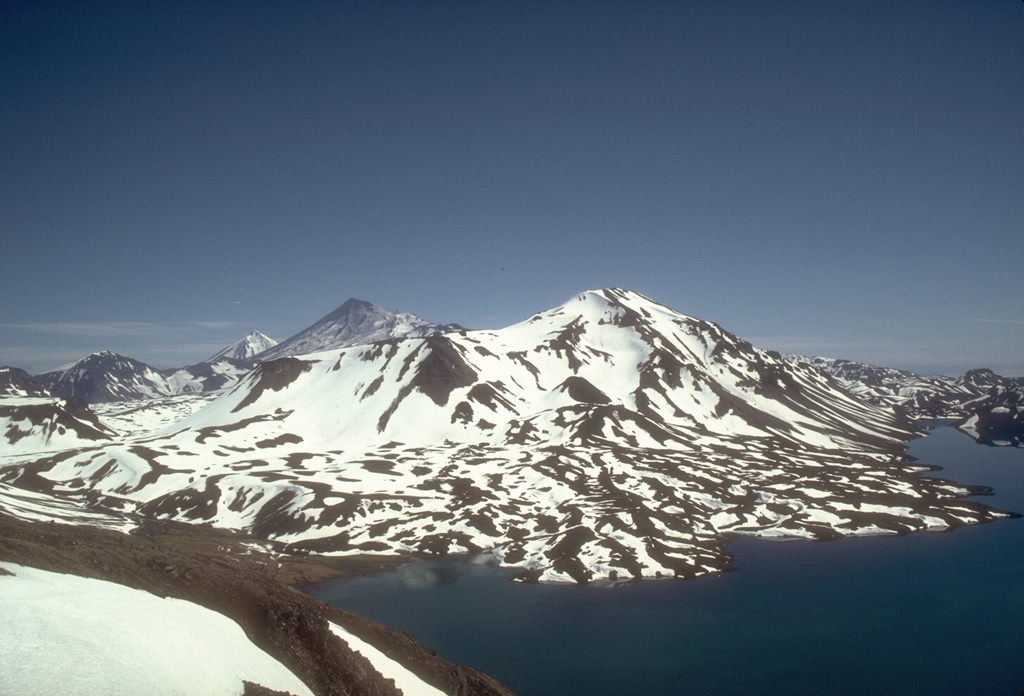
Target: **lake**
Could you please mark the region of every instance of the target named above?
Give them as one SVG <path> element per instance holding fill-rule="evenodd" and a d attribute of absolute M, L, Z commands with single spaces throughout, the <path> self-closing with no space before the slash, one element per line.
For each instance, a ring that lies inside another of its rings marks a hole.
<path fill-rule="evenodd" d="M 372 577 L 332 582 L 308 590 L 319 598 L 410 633 L 449 661 L 471 665 L 497 678 L 521 696 L 593 694 L 806 695 L 1019 696 L 1024 693 L 1024 519 L 1011 519 L 944 532 L 822 542 L 739 539 L 730 545 L 738 570 L 689 581 L 649 581 L 612 587 L 529 585 L 510 582 L 511 571 L 494 566 L 486 556 L 410 563 L 396 571 Z M 983 447 L 945 425 L 910 445 L 910 453 L 925 463 L 944 467 L 935 475 L 970 484 L 991 486 L 996 494 L 979 499 L 1002 509 L 1024 512 L 1024 449 Z"/>

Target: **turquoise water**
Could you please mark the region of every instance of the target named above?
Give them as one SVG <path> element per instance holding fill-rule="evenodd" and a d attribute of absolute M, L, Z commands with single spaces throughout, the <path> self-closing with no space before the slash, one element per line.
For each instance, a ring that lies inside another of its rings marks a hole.
<path fill-rule="evenodd" d="M 616 587 L 524 585 L 508 581 L 509 571 L 463 559 L 414 563 L 385 575 L 330 583 L 310 590 L 317 597 L 409 632 L 448 660 L 477 667 L 502 681 L 521 696 L 589 694 L 810 695 L 828 694 L 926 696 L 1019 696 L 1024 693 L 1024 519 L 1012 519 L 940 533 L 917 533 L 905 537 L 851 539 L 825 543 L 762 541 L 743 537 L 729 546 L 739 568 L 733 572 L 685 582 L 651 581 Z M 995 495 L 980 499 L 997 507 L 1024 513 L 1024 449 L 982 447 L 949 427 L 941 427 L 911 446 L 911 455 L 944 468 L 934 475 L 995 488 Z"/>

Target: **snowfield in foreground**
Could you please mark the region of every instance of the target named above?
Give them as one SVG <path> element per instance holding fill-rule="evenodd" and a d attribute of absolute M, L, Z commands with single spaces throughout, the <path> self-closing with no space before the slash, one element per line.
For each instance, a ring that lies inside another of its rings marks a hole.
<path fill-rule="evenodd" d="M 187 601 L 165 598 L 109 582 L 46 571 L 2 562 L 0 576 L 0 656 L 4 656 L 0 677 L 0 693 L 22 696 L 64 694 L 119 696 L 201 694 L 205 696 L 237 696 L 243 692 L 243 680 L 301 696 L 313 693 L 288 670 L 248 640 L 239 625 L 217 612 Z"/>

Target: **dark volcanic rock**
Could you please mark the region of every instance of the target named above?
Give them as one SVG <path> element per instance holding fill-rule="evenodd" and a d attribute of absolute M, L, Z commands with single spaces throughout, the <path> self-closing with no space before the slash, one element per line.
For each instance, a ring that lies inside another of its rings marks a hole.
<path fill-rule="evenodd" d="M 1007 388 L 993 387 L 988 395 L 971 403 L 971 414 L 957 422 L 955 426 L 976 438 L 979 444 L 1001 446 L 1024 446 L 1024 385 Z"/>
<path fill-rule="evenodd" d="M 574 375 L 565 379 L 559 387 L 567 390 L 570 397 L 577 401 L 582 403 L 601 404 L 607 404 L 611 402 L 610 398 L 603 392 L 587 380 L 578 376 Z"/>
<path fill-rule="evenodd" d="M 295 380 L 304 372 L 309 371 L 310 363 L 294 358 L 281 358 L 260 365 L 253 371 L 252 376 L 256 381 L 255 385 L 247 396 L 232 410 L 236 412 L 257 400 L 266 390 L 279 391 Z"/>
<path fill-rule="evenodd" d="M 0 396 L 49 396 L 48 390 L 25 371 L 19 368 L 0 366 Z"/>

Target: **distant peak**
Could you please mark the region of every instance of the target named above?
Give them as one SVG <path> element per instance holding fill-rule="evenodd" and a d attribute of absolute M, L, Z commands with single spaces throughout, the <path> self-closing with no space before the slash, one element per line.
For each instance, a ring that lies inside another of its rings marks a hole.
<path fill-rule="evenodd" d="M 373 303 L 353 297 L 345 301 L 338 309 L 353 308 L 359 308 L 374 307 Z"/>
<path fill-rule="evenodd" d="M 262 362 L 280 357 L 301 355 L 408 336 L 419 337 L 446 332 L 460 327 L 434 325 L 410 313 L 393 310 L 356 298 L 350 298 L 337 308 L 310 326 L 258 356 L 258 360 Z"/>
<path fill-rule="evenodd" d="M 108 363 L 114 360 L 119 361 L 139 362 L 111 351 L 99 351 L 94 352 L 45 372 L 39 374 L 52 374 L 65 372 L 74 368 L 85 367 L 92 368 L 98 363 Z"/>
<path fill-rule="evenodd" d="M 347 320 L 351 317 L 359 317 L 376 313 L 399 314 L 393 310 L 386 309 L 378 306 L 370 302 L 356 298 L 350 298 L 319 321 L 330 321 Z"/>
<path fill-rule="evenodd" d="M 223 359 L 246 360 L 277 345 L 277 341 L 254 329 L 248 335 L 223 349 L 205 361 L 207 363 L 214 363 Z"/>
<path fill-rule="evenodd" d="M 98 351 L 89 354 L 79 359 L 68 364 L 68 366 L 72 366 L 100 361 L 121 360 L 129 360 L 131 359 L 111 351 Z"/>
<path fill-rule="evenodd" d="M 260 331 L 255 329 L 246 336 L 247 339 L 259 340 L 276 343 L 276 341 Z"/>

